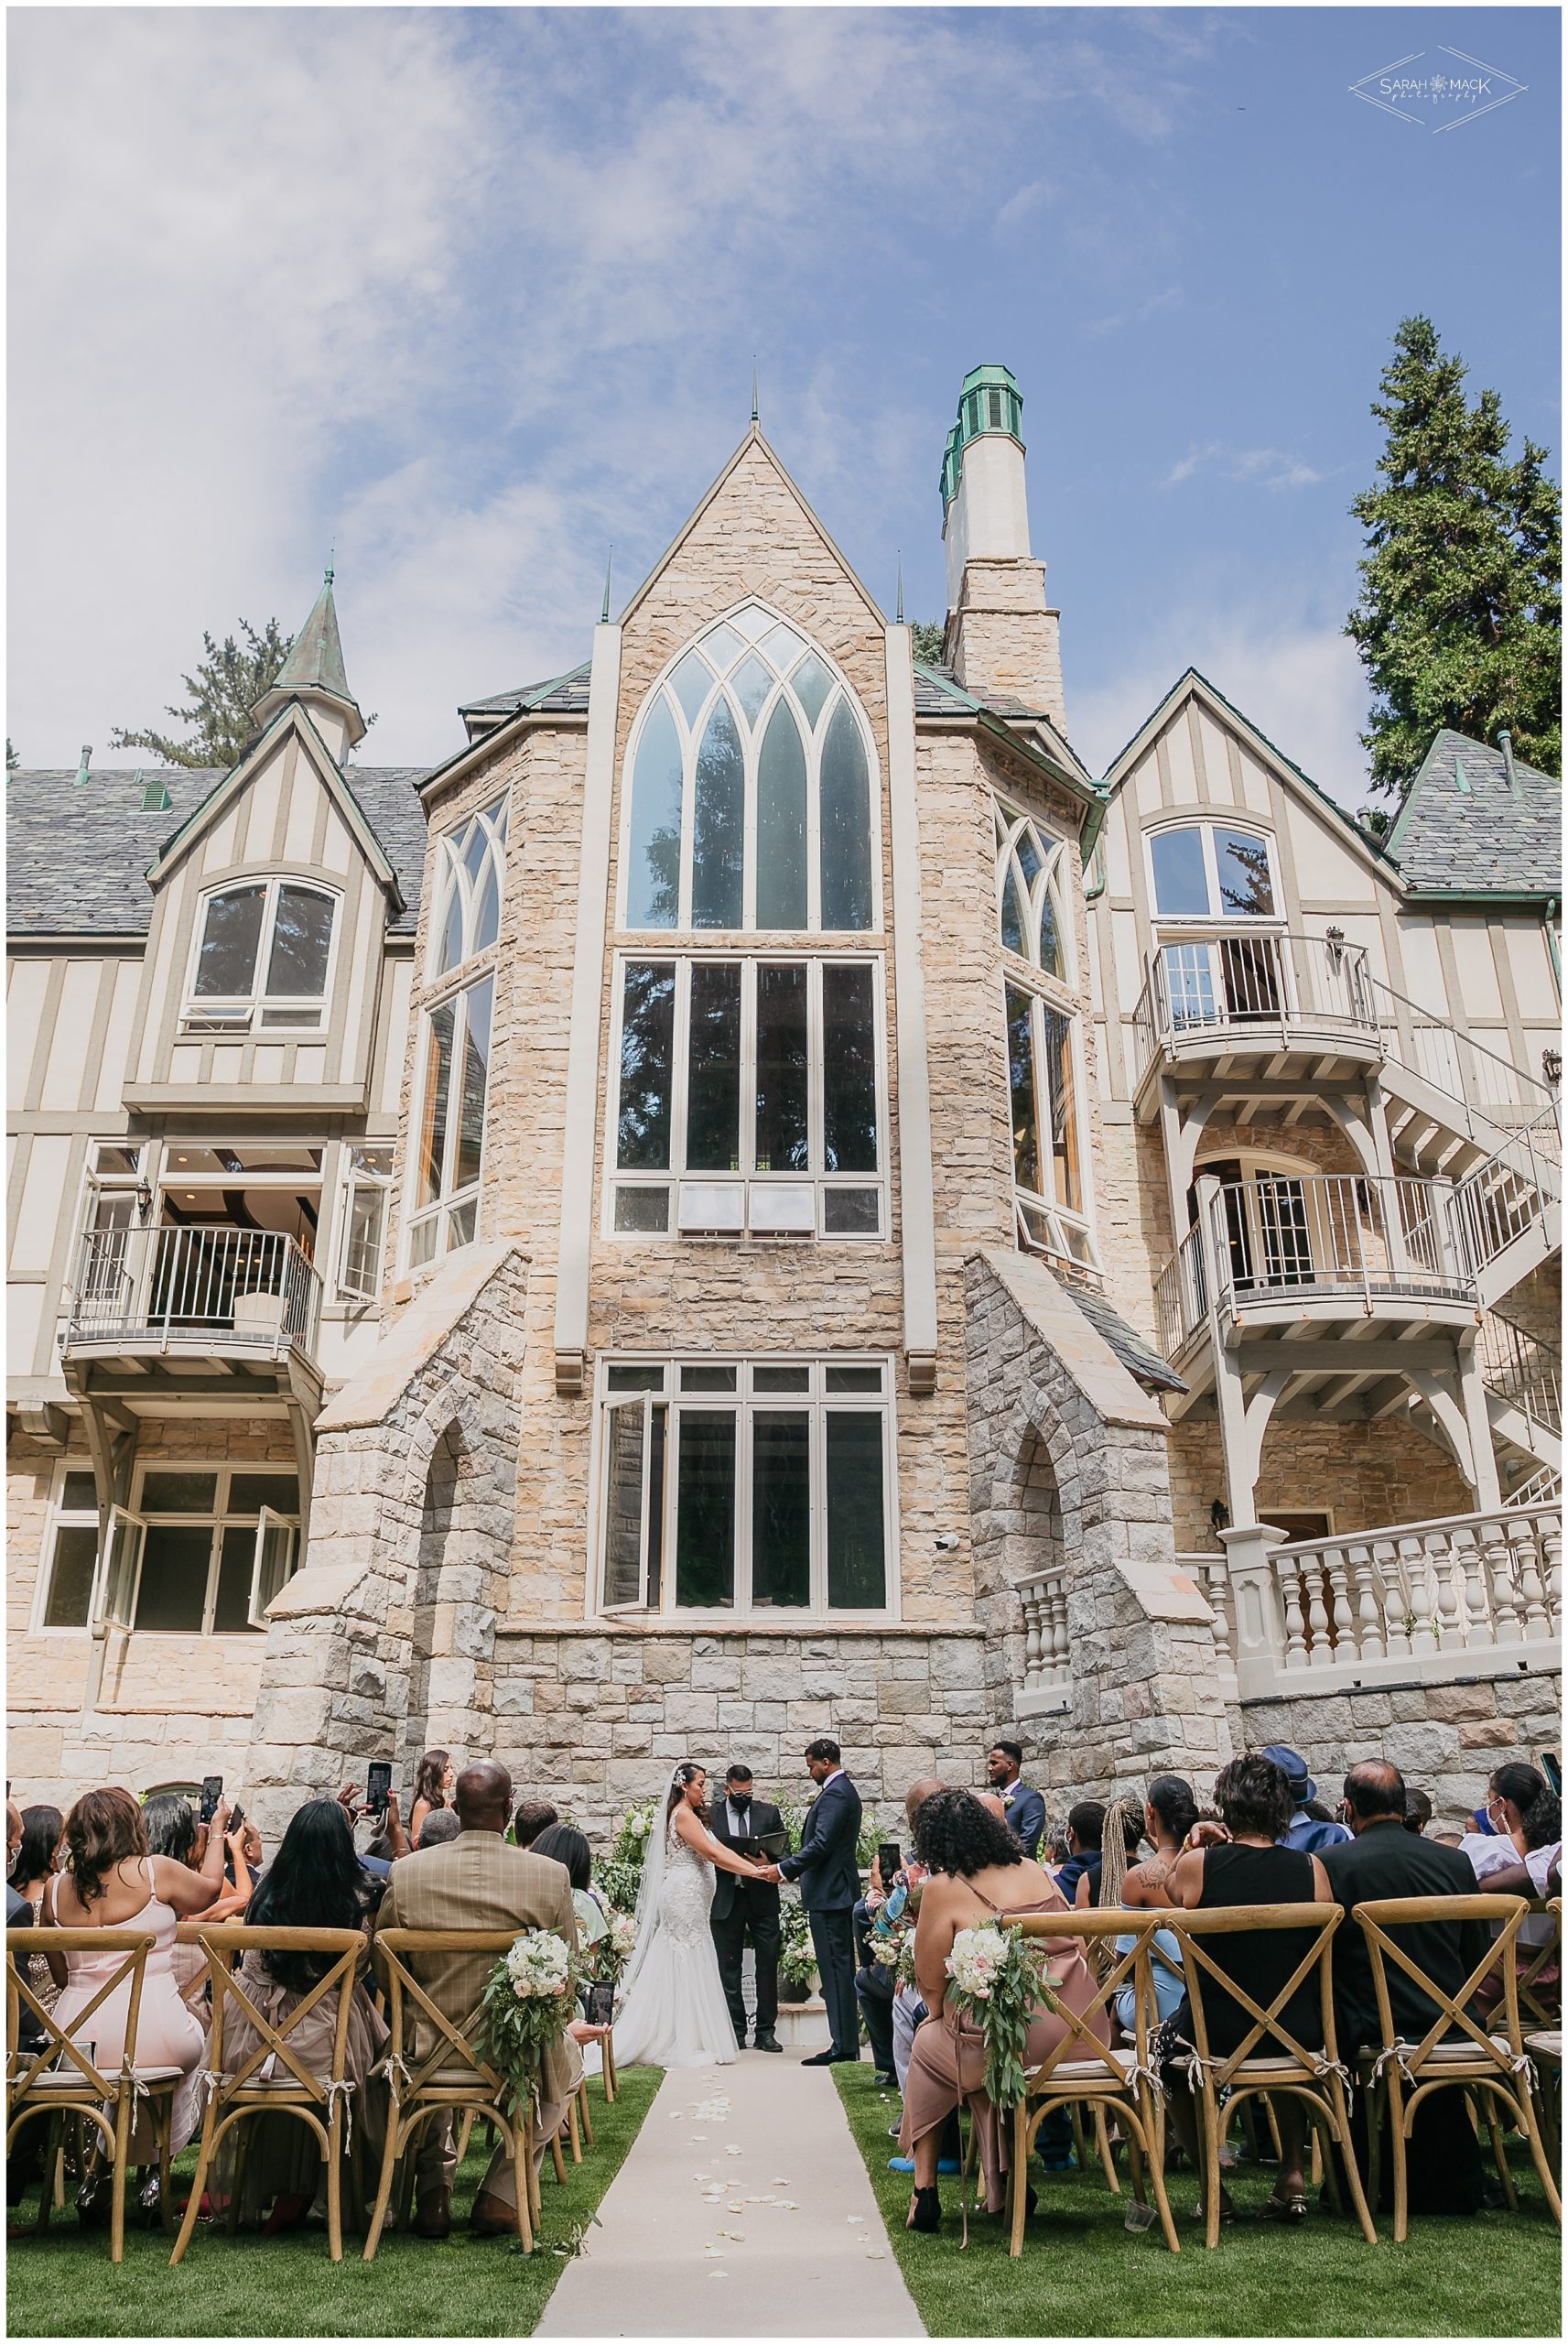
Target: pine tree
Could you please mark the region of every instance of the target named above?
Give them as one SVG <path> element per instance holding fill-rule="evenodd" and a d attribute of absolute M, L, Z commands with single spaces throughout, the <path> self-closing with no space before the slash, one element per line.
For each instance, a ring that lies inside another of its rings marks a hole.
<path fill-rule="evenodd" d="M 20 759 L 8 735 L 5 740 L 5 762 L 7 773 L 19 770 Z"/>
<path fill-rule="evenodd" d="M 232 767 L 258 731 L 252 711 L 254 704 L 270 689 L 287 657 L 294 638 L 281 634 L 276 618 L 270 618 L 259 634 L 242 617 L 243 648 L 231 635 L 219 646 L 203 631 L 204 657 L 194 676 L 181 678 L 190 702 L 185 708 L 168 707 L 166 712 L 189 731 L 183 743 L 151 729 L 130 731 L 116 728 L 111 736 L 111 747 L 144 749 L 165 763 L 188 767 Z"/>
<path fill-rule="evenodd" d="M 1373 791 L 1397 797 L 1409 786 L 1438 728 L 1447 725 L 1487 743 L 1507 728 L 1520 759 L 1555 775 L 1561 761 L 1561 491 L 1544 472 L 1549 451 L 1526 439 L 1519 458 L 1509 461 L 1509 429 L 1496 392 L 1485 390 L 1473 407 L 1465 394 L 1465 362 L 1443 353 L 1432 320 L 1420 314 L 1402 320 L 1371 412 L 1387 428 L 1378 484 L 1356 498 L 1350 509 L 1368 532 L 1360 597 L 1345 627 L 1358 647 L 1372 686 L 1371 730 L 1360 737 L 1371 754 Z"/>
<path fill-rule="evenodd" d="M 911 623 L 913 657 L 927 664 L 940 664 L 945 637 L 944 623 L 914 621 Z"/>

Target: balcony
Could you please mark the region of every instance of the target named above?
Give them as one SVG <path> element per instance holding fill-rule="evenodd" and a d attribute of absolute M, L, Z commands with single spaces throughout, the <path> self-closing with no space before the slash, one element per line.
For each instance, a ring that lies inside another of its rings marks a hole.
<path fill-rule="evenodd" d="M 1230 1329 L 1319 1320 L 1325 1334 L 1347 1319 L 1360 1334 L 1371 1319 L 1412 1323 L 1440 1318 L 1462 1324 L 1475 1316 L 1476 1278 L 1447 1183 L 1398 1177 L 1369 1178 L 1357 1175 L 1269 1176 L 1225 1183 L 1199 1180 L 1199 1221 L 1155 1282 L 1158 1347 L 1173 1365 L 1216 1319 L 1226 1340 Z"/>
<path fill-rule="evenodd" d="M 1383 1037 L 1363 949 L 1333 939 L 1281 934 L 1235 933 L 1169 941 L 1157 950 L 1134 1014 L 1136 1086 L 1145 1120 L 1152 1120 L 1157 1102 L 1156 1069 L 1188 1073 L 1203 1080 L 1263 1060 L 1271 1080 L 1325 1080 L 1336 1064 L 1347 1070 L 1377 1063 L 1383 1053 Z"/>
<path fill-rule="evenodd" d="M 315 1267 L 295 1240 L 276 1232 L 228 1225 L 185 1225 L 89 1231 L 81 1240 L 61 1346 L 67 1378 L 80 1396 L 120 1400 L 146 1414 L 170 1401 L 216 1398 L 243 1404 L 291 1397 L 314 1414 L 321 1394 L 317 1346 L 322 1288 Z"/>

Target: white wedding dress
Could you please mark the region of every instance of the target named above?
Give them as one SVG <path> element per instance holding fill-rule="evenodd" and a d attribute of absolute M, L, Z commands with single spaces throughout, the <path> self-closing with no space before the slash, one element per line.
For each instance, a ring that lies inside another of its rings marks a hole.
<path fill-rule="evenodd" d="M 676 1834 L 671 1819 L 661 1845 L 649 1848 L 639 1900 L 639 1936 L 626 1974 L 614 2023 L 614 2044 L 617 2065 L 644 2064 L 676 2070 L 731 2063 L 739 2056 L 708 1920 L 716 1885 L 715 1867 Z"/>

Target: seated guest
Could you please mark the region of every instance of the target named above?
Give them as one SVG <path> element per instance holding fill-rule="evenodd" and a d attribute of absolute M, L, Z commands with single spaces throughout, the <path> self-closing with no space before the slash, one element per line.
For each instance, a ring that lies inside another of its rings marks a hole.
<path fill-rule="evenodd" d="M 893 2074 L 901 2094 L 904 2088 L 915 2032 L 928 2013 L 918 1989 L 898 1982 L 892 1992 L 890 2017 Z M 918 1908 L 921 1887 L 927 1874 L 925 1865 L 912 1853 L 892 1883 L 877 1921 L 885 1927 L 895 1926 L 908 1913 L 912 1919 Z M 904 1803 L 907 1828 L 913 1839 L 916 1815 L 925 1800 L 945 1786 L 936 1778 L 920 1778 L 907 1791 Z"/>
<path fill-rule="evenodd" d="M 486 1760 L 467 1767 L 457 1778 L 453 1799 L 461 1829 L 460 1839 L 395 1864 L 378 1925 L 425 1930 L 550 1929 L 572 1943 L 577 1929 L 569 1878 L 564 1866 L 504 1842 L 512 1810 L 512 1782 L 503 1766 Z M 443 2114 L 423 2127 L 416 2154 L 415 2236 L 443 2240 L 450 2231 L 450 2196 L 456 2159 L 449 2116 Z M 427 1992 L 463 2029 L 475 2021 L 492 1957 L 435 1952 L 408 1963 Z M 599 2039 L 604 2033 L 574 2022 L 543 2058 L 535 2136 L 535 2162 L 557 2130 L 583 2073 L 579 2042 Z M 481 2235 L 515 2232 L 514 2176 L 511 2157 L 499 2143 L 470 2217 L 471 2230 Z M 416 2056 L 430 2048 L 416 2014 Z"/>
<path fill-rule="evenodd" d="M 19 1811 L 20 1840 L 11 1869 L 9 1885 L 27 1903 L 32 1922 L 37 1925 L 46 1887 L 59 1867 L 64 1819 L 60 1810 L 49 1805 L 37 1805 Z M 42 1954 L 29 1956 L 28 1982 L 46 2009 L 53 2010 L 59 1990 Z"/>
<path fill-rule="evenodd" d="M 409 1838 L 413 1848 L 420 1846 L 424 1823 L 430 1814 L 447 1808 L 450 1798 L 455 1777 L 449 1753 L 440 1749 L 431 1749 L 423 1753 L 417 1764 L 409 1823 Z"/>
<path fill-rule="evenodd" d="M 977 2132 L 988 2209 L 1000 2212 L 1005 2199 L 1006 2141 L 995 2110 L 984 2089 L 984 2037 L 947 2009 L 946 1963 L 958 1932 L 1002 1913 L 1053 1913 L 1067 1909 L 1061 1890 L 1044 1869 L 1023 1854 L 1016 1836 L 966 1790 L 935 1792 L 921 1804 L 914 1821 L 915 1853 L 929 1870 L 922 1889 L 914 1959 L 917 1980 L 929 2015 L 914 2037 L 906 2081 L 900 2148 L 914 2158 L 914 2185 L 907 2227 L 930 2231 L 940 2226 L 937 2168 L 942 2131 L 962 2100 L 968 2100 Z M 1070 1940 L 1045 1941 L 1053 1970 L 1053 2010 L 1039 2007 L 1030 2020 L 1024 2065 L 1038 2065 L 1069 2031 L 1059 2006 L 1083 2013 L 1094 2000 L 1094 1980 L 1077 1945 Z"/>
<path fill-rule="evenodd" d="M 540 1801 L 524 1801 L 518 1805 L 513 1827 L 514 1845 L 521 1850 L 530 1848 L 542 1831 L 557 1824 L 558 1820 L 557 1809 L 547 1803 Z"/>
<path fill-rule="evenodd" d="M 319 1797 L 297 1810 L 246 1913 L 246 1926 L 266 1929 L 362 1929 L 373 1926 L 376 1889 L 354 1850 L 351 1822 L 340 1800 Z M 302 2224 L 326 2176 L 315 2136 L 295 2117 L 248 2119 L 241 2217 L 251 2220 L 276 2199 L 265 2234 L 270 2236 Z M 351 2088 L 350 2116 L 373 2170 L 380 2154 L 386 2117 L 386 2078 L 372 2074 L 385 2047 L 388 2028 L 362 1982 L 352 1988 L 344 2073 Z M 239 1974 L 240 1987 L 263 2018 L 278 2028 L 340 1957 L 252 1948 L 245 1953 Z M 339 2011 L 336 1996 L 323 1995 L 285 2039 L 310 2073 L 324 2074 L 330 2069 Z M 223 2071 L 236 2074 L 262 2039 L 239 2004 L 226 2005 L 222 2043 Z"/>
<path fill-rule="evenodd" d="M 609 1933 L 609 1919 L 591 1884 L 591 1850 L 587 1837 L 573 1826 L 557 1823 L 545 1828 L 532 1844 L 532 1853 L 564 1865 L 570 1882 L 573 1905 L 579 1926 L 579 1942 L 586 1949 Z"/>
<path fill-rule="evenodd" d="M 1099 1802 L 1085 1801 L 1075 1805 L 1068 1813 L 1066 1833 L 1067 1857 L 1056 1872 L 1056 1883 L 1069 1904 L 1075 1902 L 1078 1882 L 1086 1873 L 1097 1881 L 1102 1860 L 1102 1842 L 1105 1811 Z"/>
<path fill-rule="evenodd" d="M 1322 1858 L 1332 1893 L 1352 1920 L 1357 1904 L 1382 1899 L 1465 1896 L 1476 1893 L 1476 1878 L 1463 1853 L 1407 1827 L 1408 1796 L 1400 1771 L 1386 1762 L 1366 1761 L 1351 1769 L 1343 1785 L 1352 1839 Z M 1415 2110 L 1409 2169 L 1413 2210 L 1466 2214 L 1481 2201 L 1478 2148 L 1459 2092 L 1439 2092 Z M 1366 1938 L 1358 1926 L 1342 1926 L 1335 1938 L 1333 1973 L 1338 2054 L 1355 2074 L 1360 2052 L 1380 2048 L 1382 2035 Z M 1487 1934 L 1482 1924 L 1444 1921 L 1392 1927 L 1388 1933 L 1445 1993 L 1456 1994 L 1484 1956 Z M 1398 1964 L 1385 1958 L 1383 1966 L 1395 2029 L 1400 2037 L 1419 2044 L 1437 2016 L 1437 2007 Z M 1364 2095 L 1352 2103 L 1359 2154 L 1365 2134 Z M 1384 2165 L 1391 2205 L 1391 2168 Z"/>
<path fill-rule="evenodd" d="M 1430 1795 L 1419 1788 L 1408 1788 L 1406 1794 L 1406 1808 L 1403 1828 L 1418 1836 L 1425 1833 L 1433 1819 L 1433 1807 Z"/>
<path fill-rule="evenodd" d="M 1509 1893 L 1509 1886 L 1498 1877 L 1522 1869 L 1530 1884 L 1519 1892 L 1541 1895 L 1557 1893 L 1546 1885 L 1561 1860 L 1561 1804 L 1540 1771 L 1519 1761 L 1500 1765 L 1489 1778 L 1485 1817 L 1489 1831 L 1466 1833 L 1460 1843 L 1479 1883 L 1489 1892 Z"/>
<path fill-rule="evenodd" d="M 205 2029 L 182 2000 L 172 1960 L 178 1919 L 206 1913 L 221 1892 L 227 1807 L 221 1801 L 200 1872 L 148 1851 L 141 1811 L 130 1792 L 115 1787 L 88 1793 L 75 1803 L 64 1824 L 65 1868 L 48 1883 L 39 1917 L 42 1930 L 145 1929 L 155 1939 L 145 1963 L 135 2050 L 138 2066 L 173 2067 L 183 2078 L 174 2096 L 171 2153 L 178 2154 L 194 2132 L 197 2113 L 197 2078 L 205 2048 Z M 74 2015 L 89 2005 L 124 1956 L 73 1952 L 49 1958 L 61 1991 L 54 2017 L 68 2034 Z M 122 2065 L 130 1991 L 128 1980 L 93 2011 L 87 2024 L 100 2072 Z M 140 2111 L 131 2150 L 133 2162 L 148 2163 L 154 2152 L 151 2127 Z"/>
<path fill-rule="evenodd" d="M 1320 1852 L 1330 1846 L 1345 1844 L 1351 1836 L 1346 1827 L 1333 1820 L 1325 1809 L 1314 1814 L 1309 1811 L 1317 1803 L 1317 1786 L 1311 1777 L 1304 1758 L 1288 1745 L 1266 1745 L 1260 1754 L 1279 1766 L 1290 1785 L 1292 1809 L 1288 1826 L 1281 1836 L 1281 1845 L 1304 1852 Z"/>
<path fill-rule="evenodd" d="M 1130 1862 L 1141 1846 L 1143 1833 L 1143 1802 L 1135 1796 L 1115 1800 L 1103 1813 L 1100 1863 L 1085 1869 L 1077 1879 L 1073 1903 L 1080 1909 L 1119 1906 L 1121 1900 L 1121 1889 Z"/>
<path fill-rule="evenodd" d="M 189 1800 L 180 1794 L 160 1794 L 146 1801 L 141 1814 L 149 1853 L 200 1872 L 206 1855 L 210 1827 L 199 1820 Z M 189 1999 L 207 1971 L 206 1957 L 200 1945 L 176 1940 L 171 1956 L 172 1968 L 182 1995 Z M 234 1890 L 226 1884 L 200 1917 L 216 1924 L 243 1916 L 250 1894 L 249 1888 Z M 206 2022 L 208 1996 L 193 1997 L 200 2017 Z"/>
<path fill-rule="evenodd" d="M 1035 1857 L 1045 1828 L 1045 1803 L 1041 1794 L 1022 1782 L 1022 1750 L 1014 1741 L 999 1739 L 991 1747 L 987 1757 L 987 1774 L 991 1789 L 1001 1796 L 1006 1819 L 1030 1858 Z"/>
<path fill-rule="evenodd" d="M 1121 1884 L 1119 1903 L 1130 1910 L 1170 1909 L 1169 1875 L 1197 1815 L 1192 1786 L 1183 1778 L 1165 1774 L 1151 1781 L 1143 1811 L 1143 1834 L 1154 1850 L 1149 1858 L 1129 1869 Z M 1173 1931 L 1160 1928 L 1151 1941 L 1152 1970 L 1157 2017 L 1162 2022 L 1172 2015 L 1182 2001 L 1184 1986 L 1180 1947 Z M 1130 1984 L 1118 1992 L 1114 2006 L 1119 2025 L 1130 2036 L 1134 2031 L 1134 1989 Z M 1123 1937 L 1116 1940 L 1119 1952 L 1129 1951 L 1132 1940 Z"/>
<path fill-rule="evenodd" d="M 426 1818 L 421 1831 L 419 1846 L 421 1851 L 446 1844 L 460 1836 L 461 1826 L 454 1808 L 441 1808 L 432 1811 Z"/>
<path fill-rule="evenodd" d="M 1293 1783 L 1268 1753 L 1250 1752 L 1227 1764 L 1215 1782 L 1215 1798 L 1226 1837 L 1217 1842 L 1184 1849 L 1171 1868 L 1166 1886 L 1173 1905 L 1191 1910 L 1329 1902 L 1332 1891 L 1318 1856 L 1281 1844 L 1296 1805 Z M 1206 1938 L 1204 1949 L 1219 1970 L 1260 2005 L 1268 2005 L 1296 1968 L 1303 1950 L 1297 1932 L 1269 1929 Z M 1184 2150 L 1200 2165 L 1195 2095 L 1188 2088 L 1189 2065 L 1196 2048 L 1190 2002 L 1187 1995 L 1158 2032 L 1153 2060 L 1166 2085 L 1166 2104 Z M 1274 2190 L 1263 2206 L 1266 2218 L 1293 2223 L 1305 2219 L 1304 2127 L 1301 2101 L 1282 2092 L 1273 2100 L 1281 2138 L 1281 2161 Z M 1224 2056 L 1239 2049 L 1256 2022 L 1205 1970 L 1201 1989 L 1210 2056 Z M 1279 2013 L 1295 2043 L 1309 2050 L 1324 2047 L 1317 1978 L 1310 1972 Z M 1270 2030 L 1253 2045 L 1248 2056 L 1264 2057 L 1283 2046 Z M 1222 2190 L 1222 2215 L 1229 2216 L 1229 2202 Z"/>
<path fill-rule="evenodd" d="M 875 1944 L 888 1939 L 903 1917 L 913 1887 L 925 1873 L 913 1861 L 900 1868 L 890 1881 L 882 1881 L 879 1859 L 873 1861 L 870 1894 L 854 1907 L 853 1919 L 857 1957 L 856 1995 L 872 2052 L 875 2081 L 900 2088 L 918 2011 L 924 2013 L 918 1999 L 898 1985 L 895 1966 L 876 1959 Z M 922 1778 L 905 1794 L 905 1816 L 910 1828 L 921 1802 L 942 1785 L 934 1778 Z M 907 1998 L 903 2061 L 900 2063 L 895 2037 L 898 2026 L 897 2005 L 901 1993 Z"/>

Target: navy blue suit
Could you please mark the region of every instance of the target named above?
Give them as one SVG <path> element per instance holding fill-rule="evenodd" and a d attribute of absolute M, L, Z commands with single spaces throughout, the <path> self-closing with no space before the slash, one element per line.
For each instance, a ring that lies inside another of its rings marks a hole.
<path fill-rule="evenodd" d="M 1046 1810 L 1043 1795 L 1018 1779 L 1001 1793 L 1008 1824 L 1030 1858 L 1035 1857 L 1045 1827 Z"/>
<path fill-rule="evenodd" d="M 851 1781 L 841 1772 L 824 1785 L 806 1814 L 799 1851 L 781 1861 L 781 1876 L 799 1883 L 801 1901 L 807 1913 L 829 2024 L 833 2054 L 842 2059 L 859 2060 L 859 2009 L 854 1986 L 853 1909 L 861 1894 L 856 1854 L 862 1803 Z"/>

